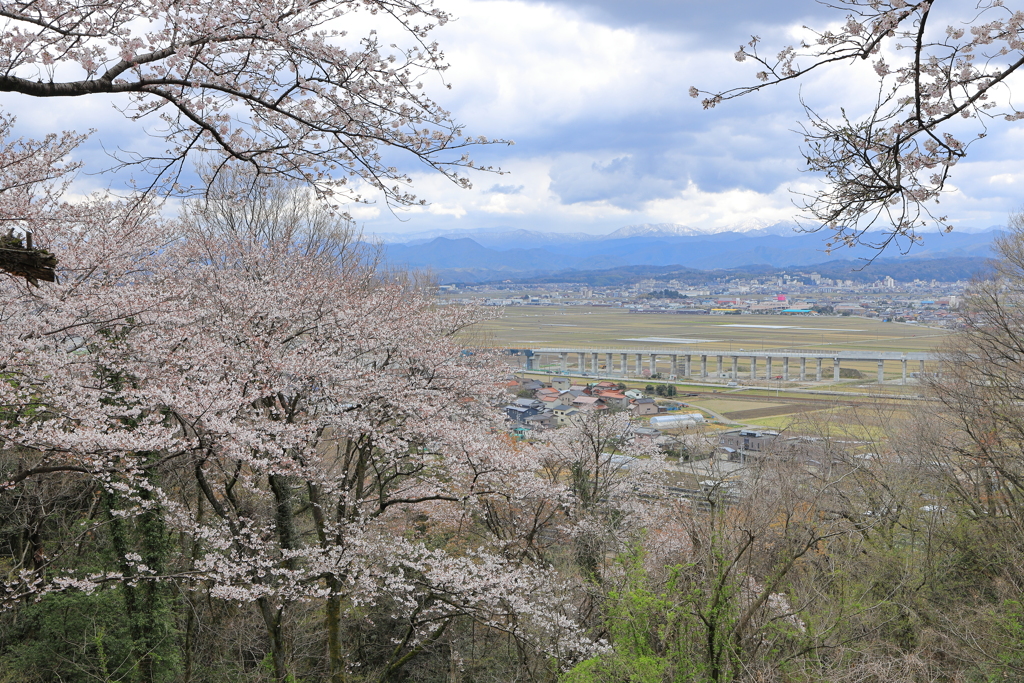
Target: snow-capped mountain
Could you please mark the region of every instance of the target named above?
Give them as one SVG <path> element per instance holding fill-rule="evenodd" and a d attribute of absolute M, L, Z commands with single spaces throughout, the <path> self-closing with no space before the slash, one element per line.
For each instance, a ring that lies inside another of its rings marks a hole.
<path fill-rule="evenodd" d="M 644 224 L 625 226 L 607 234 L 556 232 L 543 232 L 505 227 L 425 231 L 404 234 L 392 233 L 379 233 L 372 235 L 387 244 L 400 244 L 413 245 L 427 243 L 437 238 L 456 239 L 469 238 L 484 246 L 495 248 L 510 248 L 524 244 L 539 245 L 626 239 L 640 237 L 648 238 L 669 237 L 695 237 L 728 233 L 744 233 L 754 235 L 794 235 L 795 224 L 787 222 L 774 223 L 753 219 L 747 222 L 715 229 L 696 228 L 677 223 Z"/>

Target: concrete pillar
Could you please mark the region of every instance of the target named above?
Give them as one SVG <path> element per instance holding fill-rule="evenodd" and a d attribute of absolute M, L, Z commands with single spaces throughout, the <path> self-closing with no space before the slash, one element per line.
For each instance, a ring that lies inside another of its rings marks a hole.
<path fill-rule="evenodd" d="M 533 364 L 533 356 L 527 354 L 525 361 L 525 369 L 529 371 L 534 369 Z"/>
<path fill-rule="evenodd" d="M 719 355 L 717 358 L 717 378 L 721 380 L 723 373 L 723 356 Z"/>
<path fill-rule="evenodd" d="M 649 354 L 649 358 L 650 374 L 652 376 L 657 373 L 657 355 L 652 353 L 653 354 Z"/>
<path fill-rule="evenodd" d="M 738 377 L 738 359 L 737 355 L 732 357 L 731 379 L 736 380 Z"/>
<path fill-rule="evenodd" d="M 884 360 L 880 359 L 878 362 L 878 383 L 881 384 L 884 382 Z"/>
<path fill-rule="evenodd" d="M 689 378 L 691 375 L 691 356 L 687 353 L 684 357 L 684 369 L 683 376 Z"/>
<path fill-rule="evenodd" d="M 834 358 L 833 371 L 833 380 L 837 382 L 840 378 L 840 358 Z"/>
<path fill-rule="evenodd" d="M 635 374 L 638 376 L 642 376 L 643 372 L 643 365 L 642 354 L 638 353 L 635 356 Z"/>
<path fill-rule="evenodd" d="M 586 354 L 583 351 L 577 352 L 578 362 L 578 369 L 581 374 L 586 371 Z"/>
<path fill-rule="evenodd" d="M 596 374 L 599 373 L 599 354 L 596 352 L 591 352 L 591 367 L 592 373 Z"/>
<path fill-rule="evenodd" d="M 560 368 L 562 373 L 567 372 L 567 361 L 568 353 L 564 352 L 559 353 L 560 359 Z"/>
<path fill-rule="evenodd" d="M 822 381 L 822 358 L 817 358 L 816 361 L 816 381 Z"/>
<path fill-rule="evenodd" d="M 757 358 L 754 356 L 750 356 L 750 379 L 754 381 L 757 377 L 757 373 L 756 369 L 757 363 Z"/>
<path fill-rule="evenodd" d="M 674 375 L 678 377 L 680 374 L 678 364 L 678 355 L 674 354 L 670 354 L 670 375 Z"/>
<path fill-rule="evenodd" d="M 806 357 L 800 357 L 800 381 L 806 381 Z"/>
<path fill-rule="evenodd" d="M 919 379 L 923 379 L 924 374 L 925 370 L 925 362 L 926 361 L 923 360 L 919 361 Z"/>
<path fill-rule="evenodd" d="M 701 355 L 701 378 L 708 378 L 707 363 L 707 355 Z"/>
<path fill-rule="evenodd" d="M 789 362 L 790 360 L 788 356 L 783 359 L 783 380 L 788 382 L 789 378 Z"/>
<path fill-rule="evenodd" d="M 770 381 L 774 377 L 773 368 L 773 358 L 769 356 L 766 359 L 766 379 Z"/>
<path fill-rule="evenodd" d="M 623 377 L 628 376 L 628 354 L 624 353 L 620 353 L 620 372 Z"/>
<path fill-rule="evenodd" d="M 907 374 L 907 361 L 905 358 L 901 360 L 902 370 L 901 384 L 906 386 Z"/>

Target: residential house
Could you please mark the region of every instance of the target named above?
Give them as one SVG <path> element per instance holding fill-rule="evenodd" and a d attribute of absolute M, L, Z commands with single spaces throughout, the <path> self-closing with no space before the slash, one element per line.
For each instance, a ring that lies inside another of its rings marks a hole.
<path fill-rule="evenodd" d="M 560 390 L 552 387 L 542 387 L 535 392 L 535 397 L 539 399 L 544 395 L 558 395 L 562 392 Z"/>
<path fill-rule="evenodd" d="M 531 408 L 515 405 L 507 405 L 504 409 L 508 418 L 517 422 L 524 422 L 526 418 L 536 415 L 540 411 L 535 408 Z"/>
<path fill-rule="evenodd" d="M 561 406 L 553 409 L 553 414 L 556 422 L 559 426 L 563 426 L 571 422 L 582 415 L 580 411 L 570 406 Z"/>
<path fill-rule="evenodd" d="M 520 398 L 515 400 L 512 404 L 505 406 L 505 412 L 509 418 L 518 422 L 522 422 L 527 418 L 537 414 L 541 411 L 543 405 L 542 402 L 535 399 L 524 398 Z"/>
<path fill-rule="evenodd" d="M 553 377 L 551 380 L 551 387 L 561 390 L 568 390 L 571 385 L 571 380 L 566 377 Z"/>
<path fill-rule="evenodd" d="M 562 396 L 563 402 L 567 405 L 571 404 L 577 397 L 588 395 L 583 392 L 577 389 L 572 389 L 562 392 Z"/>
<path fill-rule="evenodd" d="M 779 433 L 774 431 L 738 429 L 722 432 L 719 437 L 719 443 L 716 451 L 721 459 L 737 462 L 746 462 L 749 457 L 759 457 L 772 450 L 775 442 L 779 437 Z"/>
<path fill-rule="evenodd" d="M 580 410 L 607 410 L 607 406 L 601 398 L 593 396 L 579 396 L 572 402 L 572 406 Z"/>
<path fill-rule="evenodd" d="M 628 408 L 630 404 L 630 399 L 623 393 L 617 390 L 599 390 L 595 388 L 592 395 L 599 396 L 610 408 L 624 409 Z"/>
<path fill-rule="evenodd" d="M 512 403 L 515 405 L 526 408 L 533 408 L 539 410 L 542 406 L 541 402 L 536 399 L 528 398 L 518 398 Z"/>
<path fill-rule="evenodd" d="M 546 394 L 538 396 L 538 400 L 543 404 L 544 409 L 552 409 L 553 407 L 563 405 L 562 396 L 556 393 L 555 395 Z"/>
<path fill-rule="evenodd" d="M 656 415 L 659 411 L 658 407 L 654 399 L 648 398 L 633 399 L 630 407 L 634 412 L 635 415 L 640 416 Z"/>
<path fill-rule="evenodd" d="M 536 415 L 528 417 L 523 420 L 524 424 L 529 425 L 535 429 L 550 429 L 559 425 L 552 410 L 544 410 Z"/>

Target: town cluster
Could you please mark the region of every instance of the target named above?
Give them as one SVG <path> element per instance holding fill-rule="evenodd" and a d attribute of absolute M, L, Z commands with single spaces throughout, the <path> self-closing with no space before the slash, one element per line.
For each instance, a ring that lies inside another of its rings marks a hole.
<path fill-rule="evenodd" d="M 633 312 L 702 315 L 754 314 L 783 315 L 855 315 L 897 322 L 915 323 L 953 328 L 959 319 L 956 312 L 968 283 L 963 281 L 947 282 L 917 280 L 900 283 L 889 276 L 870 283 L 825 278 L 814 272 L 807 274 L 775 276 L 768 278 L 735 278 L 696 285 L 675 280 L 661 281 L 646 279 L 633 284 L 603 287 L 567 284 L 542 284 L 525 286 L 516 284 L 448 285 L 441 287 L 445 303 L 480 303 L 497 306 L 588 306 L 625 308 Z"/>
<path fill-rule="evenodd" d="M 552 377 L 550 383 L 533 380 L 511 379 L 508 388 L 519 397 L 504 409 L 510 420 L 529 428 L 546 429 L 565 425 L 585 411 L 628 410 L 637 416 L 655 416 L 661 411 L 667 411 L 669 407 L 660 407 L 654 399 L 648 397 L 639 389 L 627 389 L 624 384 L 606 381 L 582 385 L 572 384 L 569 377 Z"/>
<path fill-rule="evenodd" d="M 638 389 L 628 389 L 621 383 L 603 381 L 584 385 L 572 384 L 568 377 L 552 377 L 550 383 L 510 376 L 506 387 L 518 397 L 504 407 L 510 426 L 510 432 L 519 440 L 537 438 L 540 432 L 565 426 L 582 419 L 590 412 L 623 410 L 642 420 L 634 420 L 629 432 L 631 438 L 650 438 L 667 454 L 679 457 L 680 461 L 710 460 L 723 465 L 742 465 L 769 455 L 782 458 L 795 457 L 812 466 L 821 464 L 821 439 L 807 436 L 785 436 L 774 430 L 745 428 L 723 428 L 707 423 L 704 414 L 688 407 L 686 403 L 663 398 L 655 399 Z"/>

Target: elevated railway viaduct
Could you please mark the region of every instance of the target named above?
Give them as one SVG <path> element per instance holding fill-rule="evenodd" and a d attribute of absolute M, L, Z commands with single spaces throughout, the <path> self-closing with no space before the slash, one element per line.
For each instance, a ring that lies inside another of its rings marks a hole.
<path fill-rule="evenodd" d="M 925 373 L 925 363 L 939 360 L 937 355 L 923 352 L 841 351 L 796 349 L 749 350 L 735 351 L 699 349 L 691 351 L 646 349 L 545 347 L 519 350 L 526 355 L 526 370 L 539 370 L 545 366 L 556 365 L 563 373 L 572 370 L 582 373 L 589 372 L 626 377 L 642 377 L 646 366 L 649 375 L 661 372 L 681 378 L 738 378 L 739 359 L 746 359 L 749 365 L 748 375 L 751 380 L 768 379 L 779 376 L 784 380 L 797 379 L 808 382 L 810 371 L 819 382 L 831 364 L 832 380 L 839 380 L 842 362 L 877 362 L 878 382 L 884 381 L 885 362 L 900 363 L 902 384 L 906 384 L 909 364 L 910 372 Z M 604 369 L 600 369 L 603 359 Z"/>

